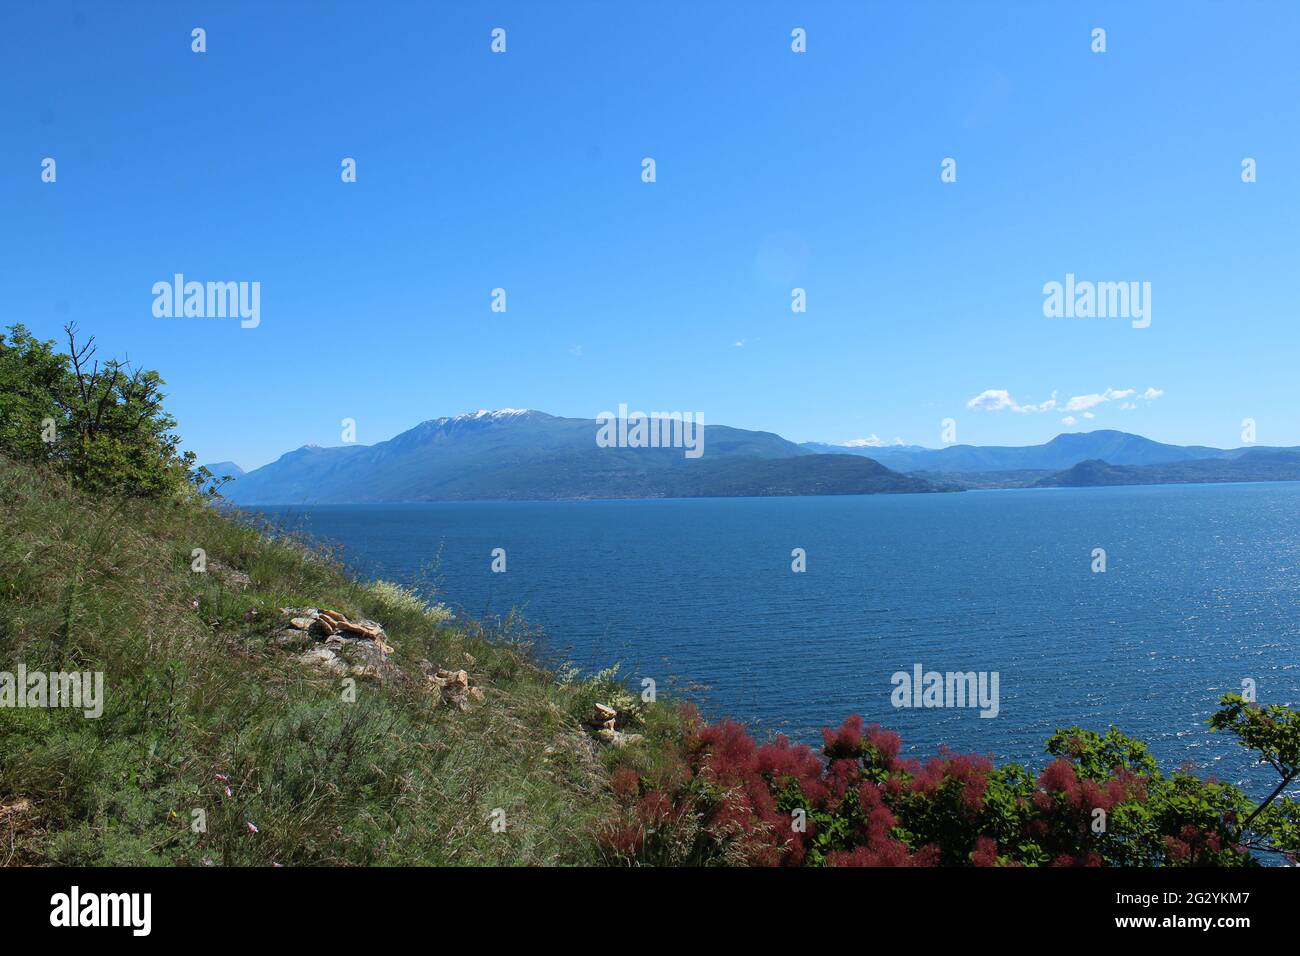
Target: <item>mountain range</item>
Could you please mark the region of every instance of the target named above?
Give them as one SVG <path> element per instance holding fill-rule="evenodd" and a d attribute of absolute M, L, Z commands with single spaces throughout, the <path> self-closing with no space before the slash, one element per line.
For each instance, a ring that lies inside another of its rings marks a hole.
<path fill-rule="evenodd" d="M 221 492 L 227 500 L 240 505 L 397 502 L 447 500 L 546 500 L 555 499 L 811 495 L 954 491 L 955 485 L 902 475 L 870 459 L 816 454 L 771 433 L 706 424 L 701 458 L 687 458 L 682 448 L 602 448 L 596 444 L 597 423 L 591 419 L 563 418 L 532 410 L 505 409 L 430 420 L 377 445 L 304 446 L 226 483 Z"/>
<path fill-rule="evenodd" d="M 1202 459 L 1234 459 L 1254 449 L 1248 448 L 1225 450 L 1202 446 L 1183 446 L 1164 444 L 1133 434 L 1112 430 L 1099 430 L 1090 432 L 1061 434 L 1044 444 L 1023 447 L 956 445 L 933 449 L 916 446 L 840 446 L 806 442 L 801 446 L 813 452 L 857 455 L 869 457 L 893 469 L 906 472 L 961 473 L 1009 472 L 1020 470 L 1063 470 L 1088 459 L 1098 459 L 1113 465 L 1141 466 Z"/>
<path fill-rule="evenodd" d="M 1042 487 L 1206 481 L 1300 480 L 1300 449 L 1244 448 L 1230 449 L 1162 444 L 1137 435 L 1111 430 L 1063 434 L 1042 445 L 1019 447 L 956 445 L 944 447 L 795 444 L 775 434 L 716 425 L 704 426 L 703 456 L 691 459 L 679 448 L 598 447 L 595 420 L 557 417 L 535 410 L 508 409 L 432 419 L 376 445 L 305 446 L 247 474 L 231 461 L 207 466 L 217 477 L 232 476 L 221 489 L 226 500 L 241 505 L 399 502 L 449 500 L 549 500 L 558 499 L 810 495 L 939 492 L 969 488 Z"/>
<path fill-rule="evenodd" d="M 1147 484 L 1282 481 L 1300 479 L 1300 448 L 1254 448 L 1232 458 L 1194 459 L 1135 467 L 1112 464 L 1103 460 L 1091 459 L 1080 462 L 1070 468 L 1041 478 L 1033 483 L 1035 487 L 1066 487 Z"/>

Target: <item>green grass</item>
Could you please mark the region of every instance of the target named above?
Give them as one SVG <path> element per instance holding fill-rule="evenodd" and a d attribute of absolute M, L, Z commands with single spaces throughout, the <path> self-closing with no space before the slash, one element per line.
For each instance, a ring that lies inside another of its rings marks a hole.
<path fill-rule="evenodd" d="M 340 865 L 541 865 L 601 862 L 594 835 L 611 808 L 607 755 L 595 749 L 579 724 L 593 702 L 618 690 L 610 675 L 577 681 L 539 667 L 512 625 L 496 630 L 452 619 L 401 590 L 353 581 L 331 557 L 284 536 L 269 537 L 198 502 L 90 498 L 45 471 L 0 459 L 0 669 L 104 671 L 106 701 L 102 718 L 87 719 L 77 710 L 0 708 L 0 864 L 131 865 Z M 268 638 L 283 619 L 280 607 L 324 606 L 383 624 L 404 676 L 387 683 L 358 678 L 355 702 L 345 702 L 342 679 L 304 664 Z M 466 713 L 435 705 L 420 677 L 419 661 L 465 670 L 486 692 L 485 703 Z M 657 735 L 672 734 L 670 710 L 659 705 L 649 722 Z M 247 573 L 252 583 L 244 590 L 210 567 L 213 562 Z M 194 548 L 207 551 L 208 573 L 190 570 Z M 206 813 L 206 832 L 190 828 L 195 810 Z M 503 809 L 505 829 L 494 833 L 490 815 Z M 216 774 L 228 775 L 234 797 L 226 797 Z"/>

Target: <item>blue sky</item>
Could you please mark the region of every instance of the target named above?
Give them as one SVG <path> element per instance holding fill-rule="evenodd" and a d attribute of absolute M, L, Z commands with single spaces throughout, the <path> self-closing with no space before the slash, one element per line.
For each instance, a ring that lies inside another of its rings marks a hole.
<path fill-rule="evenodd" d="M 302 443 L 339 444 L 341 419 L 355 418 L 359 442 L 382 441 L 424 419 L 508 405 L 585 418 L 615 407 L 703 412 L 706 422 L 772 430 L 793 439 L 839 442 L 870 437 L 938 446 L 941 418 L 954 417 L 960 442 L 1028 445 L 1067 430 L 1119 427 L 1165 441 L 1237 446 L 1247 416 L 1264 444 L 1300 444 L 1295 381 L 1300 293 L 1299 7 L 1291 3 L 574 3 L 7 3 L 1 32 L 0 275 L 8 316 L 51 338 L 70 320 L 97 336 L 105 354 L 126 355 L 163 373 L 182 435 L 201 458 L 257 466 Z M 192 280 L 261 282 L 261 325 L 243 330 L 236 319 L 154 317 L 152 285 L 179 272 Z M 1150 281 L 1152 323 L 1043 316 L 1043 285 L 1067 274 L 1098 281 Z M 1021 409 L 1058 398 L 1051 411 L 981 410 L 967 404 L 986 390 L 1004 390 Z M 1067 425 L 1064 404 L 1111 389 L 1136 395 L 1095 404 Z M 357 159 L 358 182 L 340 182 L 341 158 Z M 1107 29 L 1107 53 L 1090 52 L 1092 28 Z M 1242 158 L 1257 159 L 1258 183 L 1241 182 Z M 807 289 L 807 313 L 790 312 L 794 286 Z M 492 28 L 507 30 L 507 53 L 490 52 Z M 792 28 L 807 29 L 807 53 L 790 51 Z M 957 183 L 939 181 L 944 157 L 957 159 Z M 192 28 L 207 29 L 207 53 L 191 52 Z M 57 182 L 41 183 L 42 158 L 56 158 Z M 507 290 L 507 313 L 489 310 L 496 287 Z M 640 181 L 645 156 L 656 159 L 657 182 Z"/>

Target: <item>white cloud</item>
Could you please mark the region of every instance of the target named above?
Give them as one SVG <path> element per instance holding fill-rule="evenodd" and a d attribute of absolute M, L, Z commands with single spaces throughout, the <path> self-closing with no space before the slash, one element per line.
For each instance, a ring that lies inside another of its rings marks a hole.
<path fill-rule="evenodd" d="M 1051 398 L 1041 403 L 1024 405 L 1017 403 L 1006 389 L 988 389 L 967 402 L 967 407 L 975 410 L 998 411 L 1005 409 L 1020 413 L 1046 412 L 1056 408 L 1056 393 L 1053 391 Z"/>
<path fill-rule="evenodd" d="M 1061 419 L 1062 424 L 1064 424 L 1068 426 L 1072 426 L 1076 424 L 1076 419 L 1072 416 L 1067 416 Z"/>
<path fill-rule="evenodd" d="M 745 344 L 745 339 L 741 339 L 733 342 L 733 347 L 739 348 L 743 348 Z"/>
<path fill-rule="evenodd" d="M 1121 408 L 1136 408 L 1131 400 L 1139 394 L 1135 388 L 1120 389 L 1108 388 L 1103 391 L 1074 396 L 1062 405 L 1057 400 L 1058 393 L 1054 391 L 1049 399 L 1042 402 L 1022 404 L 1016 401 L 1007 389 L 988 389 L 966 402 L 968 408 L 981 411 L 1000 411 L 1007 410 L 1018 413 L 1049 412 L 1059 410 L 1067 413 L 1082 412 L 1088 419 L 1095 416 L 1090 410 L 1111 402 L 1121 401 Z M 1141 394 L 1141 398 L 1151 401 L 1163 395 L 1163 390 L 1151 387 Z"/>
<path fill-rule="evenodd" d="M 1072 397 L 1065 407 L 1065 411 L 1082 411 L 1110 401 L 1123 400 L 1132 397 L 1135 393 L 1135 389 L 1118 390 L 1108 387 L 1103 393 L 1094 393 Z"/>
<path fill-rule="evenodd" d="M 989 389 L 967 401 L 967 407 L 976 410 L 998 411 L 1004 408 L 1016 407 L 1007 390 L 997 390 Z"/>

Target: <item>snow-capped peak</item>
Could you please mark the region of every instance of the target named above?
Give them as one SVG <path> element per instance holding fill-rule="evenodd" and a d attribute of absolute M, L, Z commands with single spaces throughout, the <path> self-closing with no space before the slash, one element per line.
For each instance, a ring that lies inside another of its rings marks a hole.
<path fill-rule="evenodd" d="M 853 448 L 874 448 L 885 447 L 891 444 L 895 446 L 904 446 L 905 444 L 901 438 L 897 437 L 891 443 L 883 440 L 873 433 L 869 438 L 860 438 L 851 440 L 841 443 L 840 447 Z"/>
<path fill-rule="evenodd" d="M 481 409 L 477 411 L 456 416 L 453 420 L 458 421 L 490 419 L 497 420 L 515 417 L 529 413 L 530 409 L 504 408 L 497 410 Z"/>
<path fill-rule="evenodd" d="M 434 420 L 436 424 L 442 425 L 472 422 L 501 422 L 532 413 L 530 409 L 504 408 L 496 410 L 481 409 L 474 412 L 465 413 L 452 417 L 444 417 Z"/>

